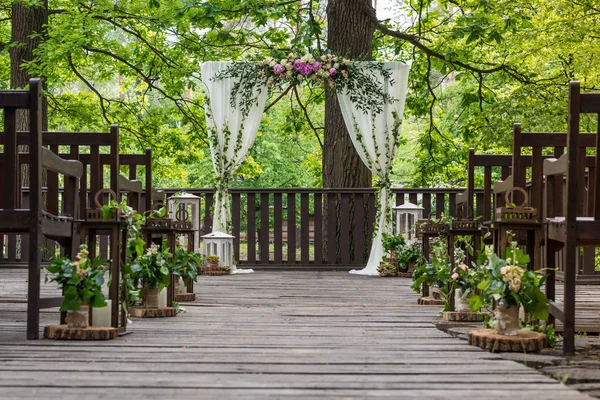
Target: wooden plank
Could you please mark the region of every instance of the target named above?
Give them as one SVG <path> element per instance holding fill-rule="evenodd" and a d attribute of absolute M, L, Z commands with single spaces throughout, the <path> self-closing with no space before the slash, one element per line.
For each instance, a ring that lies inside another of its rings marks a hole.
<path fill-rule="evenodd" d="M 129 326 L 132 335 L 105 342 L 25 341 L 22 319 L 26 304 L 0 303 L 0 389 L 6 398 L 27 398 L 39 392 L 46 398 L 60 397 L 64 399 L 140 397 L 258 398 L 265 399 L 290 398 L 332 399 L 347 398 L 478 398 L 513 399 L 517 397 L 556 399 L 583 399 L 587 397 L 532 369 L 470 346 L 463 341 L 436 330 L 431 323 L 439 308 L 414 306 L 418 295 L 410 291 L 408 280 L 360 278 L 343 272 L 276 272 L 199 278 L 197 300 L 187 306 L 188 312 L 170 320 L 146 319 Z M 24 292 L 23 272 L 11 270 L 0 283 L 8 294 Z M 57 324 L 58 312 L 50 310 L 42 314 L 41 326 Z M 57 293 L 55 285 L 42 285 L 44 295 Z"/>

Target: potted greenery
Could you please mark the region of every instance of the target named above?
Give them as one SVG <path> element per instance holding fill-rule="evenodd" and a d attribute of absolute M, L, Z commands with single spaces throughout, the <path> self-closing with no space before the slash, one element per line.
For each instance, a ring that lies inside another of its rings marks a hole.
<path fill-rule="evenodd" d="M 380 276 L 385 277 L 393 277 L 397 276 L 397 267 L 390 263 L 385 261 L 382 261 L 377 269 L 377 272 L 378 270 Z"/>
<path fill-rule="evenodd" d="M 403 236 L 397 236 L 393 235 L 383 234 L 383 242 L 382 242 L 385 253 L 384 257 L 389 258 L 383 260 L 392 264 L 396 264 L 398 260 L 399 252 L 406 244 Z"/>
<path fill-rule="evenodd" d="M 172 272 L 172 267 L 169 261 L 171 255 L 166 248 L 161 249 L 156 244 L 152 244 L 143 255 L 137 257 L 132 263 L 130 268 L 137 281 L 142 283 L 143 289 L 143 305 L 147 308 L 158 308 L 159 304 L 159 292 L 170 284 L 170 276 Z"/>
<path fill-rule="evenodd" d="M 422 254 L 420 248 L 420 244 L 416 242 L 408 246 L 405 246 L 399 251 L 397 264 L 398 266 L 398 272 L 413 274 L 415 264 L 422 258 Z"/>
<path fill-rule="evenodd" d="M 88 328 L 89 307 L 99 308 L 107 306 L 102 290 L 102 285 L 104 284 L 105 262 L 98 257 L 90 260 L 87 246 L 81 245 L 75 262 L 66 257 L 54 259 L 46 269 L 49 274 L 46 279 L 59 284 L 62 289 L 64 298 L 59 311 L 67 312 L 66 322 L 69 328 Z"/>
<path fill-rule="evenodd" d="M 526 267 L 530 260 L 528 255 L 518 248 L 514 241 L 507 250 L 505 260 L 494 254 L 489 254 L 487 264 L 480 267 L 479 272 L 476 277 L 480 293 L 469 298 L 470 310 L 475 311 L 486 305 L 489 309 L 496 303 L 495 314 L 495 323 L 498 334 L 512 336 L 517 334 L 520 327 L 519 314 L 519 308 L 523 305 L 524 311 L 534 318 L 541 320 L 547 320 L 549 313 L 548 300 L 540 288 L 546 280 L 546 276 L 534 271 L 527 270 Z"/>
<path fill-rule="evenodd" d="M 413 281 L 411 288 L 418 294 L 421 290 L 424 283 L 431 288 L 431 296 L 435 299 L 448 299 L 448 284 L 450 280 L 451 272 L 450 262 L 447 250 L 447 241 L 442 237 L 438 237 L 433 240 L 431 248 L 431 256 L 429 262 L 423 262 L 416 265 L 413 275 Z"/>
<path fill-rule="evenodd" d="M 175 253 L 173 259 L 173 274 L 182 280 L 185 287 L 189 287 L 190 283 L 197 282 L 198 270 L 202 263 L 200 255 L 192 251 L 188 251 L 180 247 Z M 179 292 L 182 293 L 186 293 L 186 290 Z"/>

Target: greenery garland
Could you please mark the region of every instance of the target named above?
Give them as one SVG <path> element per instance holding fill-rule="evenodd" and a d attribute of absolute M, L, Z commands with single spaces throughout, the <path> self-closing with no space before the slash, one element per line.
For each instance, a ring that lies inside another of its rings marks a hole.
<path fill-rule="evenodd" d="M 247 116 L 249 111 L 256 102 L 266 84 L 268 90 L 284 91 L 291 86 L 297 86 L 305 82 L 309 84 L 315 82 L 321 85 L 326 85 L 339 91 L 348 93 L 350 99 L 358 109 L 365 113 L 372 112 L 376 115 L 382 111 L 385 104 L 391 104 L 397 100 L 384 91 L 383 85 L 378 78 L 378 74 L 393 86 L 394 82 L 391 78 L 391 71 L 386 68 L 383 62 L 373 62 L 361 60 L 353 61 L 331 52 L 316 55 L 308 54 L 300 57 L 295 53 L 290 53 L 286 56 L 268 57 L 262 60 L 253 62 L 235 62 L 215 76 L 213 80 L 233 79 L 230 102 L 232 107 L 240 107 L 243 116 Z"/>

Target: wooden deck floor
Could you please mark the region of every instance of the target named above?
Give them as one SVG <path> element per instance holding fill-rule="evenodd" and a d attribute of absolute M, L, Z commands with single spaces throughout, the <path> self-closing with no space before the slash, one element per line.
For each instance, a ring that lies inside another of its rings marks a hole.
<path fill-rule="evenodd" d="M 289 272 L 262 272 L 249 275 L 201 278 L 196 290 L 199 296 L 196 302 L 186 305 L 188 312 L 173 319 L 137 320 L 130 327 L 132 334 L 110 342 L 25 341 L 25 304 L 0 302 L 0 399 L 46 398 L 163 398 L 230 399 L 327 398 L 346 399 L 369 398 L 448 399 L 471 398 L 507 399 L 583 399 L 587 397 L 522 365 L 472 347 L 435 329 L 431 322 L 439 308 L 416 306 L 416 295 L 409 290 L 408 280 L 359 277 L 347 273 Z M 22 297 L 24 271 L 3 271 L 0 276 L 0 297 Z M 49 311 L 43 314 L 43 325 L 57 322 L 57 312 Z"/>

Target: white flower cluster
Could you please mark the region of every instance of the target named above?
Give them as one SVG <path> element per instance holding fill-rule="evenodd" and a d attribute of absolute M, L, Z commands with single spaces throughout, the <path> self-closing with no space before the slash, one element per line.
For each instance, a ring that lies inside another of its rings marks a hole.
<path fill-rule="evenodd" d="M 187 246 L 187 240 L 185 236 L 183 235 L 179 235 L 178 239 L 178 246 L 183 249 L 185 249 Z"/>
<path fill-rule="evenodd" d="M 157 245 L 153 243 L 147 250 L 146 255 L 147 256 L 151 256 L 157 254 L 159 249 L 158 245 Z"/>
<path fill-rule="evenodd" d="M 82 268 L 82 264 L 86 261 L 87 261 L 89 256 L 89 252 L 87 246 L 85 245 L 81 245 L 80 250 L 76 257 L 77 261 L 73 262 L 73 265 L 76 267 L 77 273 L 81 279 L 82 279 L 86 278 L 88 274 L 88 270 L 86 268 Z"/>
<path fill-rule="evenodd" d="M 524 273 L 524 269 L 516 265 L 507 265 L 502 267 L 500 271 L 503 276 L 503 280 L 508 283 L 510 288 L 513 292 L 518 293 L 521 287 L 521 280 Z M 507 263 L 510 263 L 511 259 L 507 259 Z"/>

